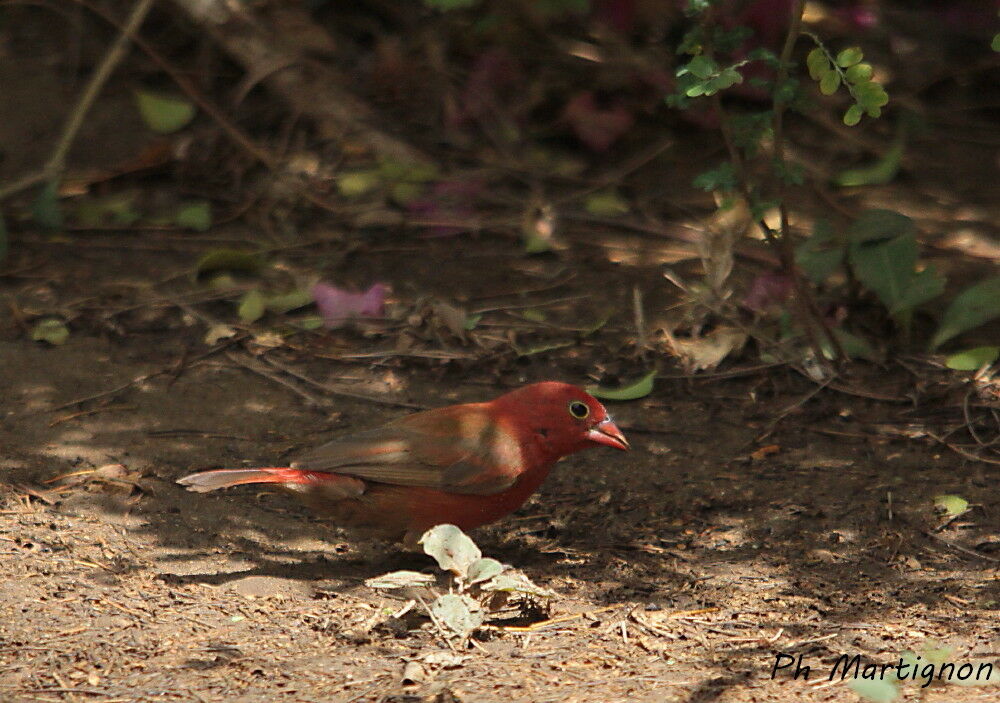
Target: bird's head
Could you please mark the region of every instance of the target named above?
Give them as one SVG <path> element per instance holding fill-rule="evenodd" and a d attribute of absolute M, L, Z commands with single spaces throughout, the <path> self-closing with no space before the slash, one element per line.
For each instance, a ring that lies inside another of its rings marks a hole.
<path fill-rule="evenodd" d="M 543 382 L 526 386 L 498 398 L 493 402 L 523 419 L 532 432 L 555 453 L 561 456 L 597 445 L 603 445 L 626 451 L 630 446 L 624 435 L 611 419 L 606 409 L 597 399 L 578 387 L 560 382 Z"/>

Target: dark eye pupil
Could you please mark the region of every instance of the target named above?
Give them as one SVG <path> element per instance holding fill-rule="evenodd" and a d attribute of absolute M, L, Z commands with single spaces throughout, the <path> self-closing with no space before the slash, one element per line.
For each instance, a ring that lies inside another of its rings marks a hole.
<path fill-rule="evenodd" d="M 576 417 L 581 418 L 586 416 L 588 411 L 587 407 L 582 403 L 576 402 L 571 405 L 570 409 L 572 414 Z"/>

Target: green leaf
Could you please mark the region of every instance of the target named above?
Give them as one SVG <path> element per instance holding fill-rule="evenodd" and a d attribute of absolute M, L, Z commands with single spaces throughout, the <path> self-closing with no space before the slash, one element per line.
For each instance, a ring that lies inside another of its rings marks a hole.
<path fill-rule="evenodd" d="M 956 353 L 948 357 L 945 361 L 945 366 L 953 370 L 966 371 L 976 371 L 984 366 L 994 363 L 1000 356 L 1000 346 L 981 346 Z"/>
<path fill-rule="evenodd" d="M 565 341 L 563 342 L 544 342 L 534 345 L 530 345 L 526 347 L 519 347 L 515 346 L 515 351 L 519 357 L 527 357 L 569 347 L 574 345 L 574 341 Z"/>
<path fill-rule="evenodd" d="M 628 202 L 614 189 L 609 189 L 595 193 L 588 197 L 585 204 L 585 208 L 588 213 L 598 216 L 605 217 L 614 217 L 620 215 L 627 214 L 630 209 Z"/>
<path fill-rule="evenodd" d="M 382 183 L 382 175 L 379 169 L 368 169 L 342 173 L 336 178 L 336 185 L 339 193 L 346 198 L 357 198 L 377 188 Z"/>
<path fill-rule="evenodd" d="M 853 84 L 869 81 L 873 74 L 873 69 L 871 65 L 866 63 L 859 63 L 846 69 L 845 76 L 848 81 Z"/>
<path fill-rule="evenodd" d="M 269 296 L 265 301 L 265 305 L 267 310 L 275 313 L 282 314 L 304 307 L 314 302 L 313 296 L 309 290 L 303 289 L 296 289 L 286 293 Z"/>
<path fill-rule="evenodd" d="M 656 374 L 656 369 L 648 373 L 630 385 L 618 388 L 610 388 L 593 385 L 587 387 L 587 391 L 592 395 L 597 398 L 605 400 L 615 400 L 622 401 L 639 399 L 648 395 L 652 392 L 654 385 L 654 381 Z"/>
<path fill-rule="evenodd" d="M 833 178 L 835 185 L 843 187 L 851 187 L 869 185 L 883 185 L 892 181 L 898 172 L 905 145 L 904 139 L 898 138 L 881 159 L 870 165 L 843 171 Z"/>
<path fill-rule="evenodd" d="M 888 104 L 889 100 L 888 95 L 882 86 L 877 83 L 869 81 L 857 84 L 854 88 L 854 93 L 858 104 L 865 110 L 875 107 L 883 107 Z"/>
<path fill-rule="evenodd" d="M 845 252 L 845 244 L 836 239 L 833 229 L 828 220 L 816 220 L 812 235 L 796 249 L 796 263 L 814 283 L 819 284 L 825 281 L 842 263 Z"/>
<path fill-rule="evenodd" d="M 859 123 L 864 113 L 864 111 L 859 105 L 855 104 L 849 107 L 845 112 L 843 119 L 844 124 L 848 126 L 854 126 Z"/>
<path fill-rule="evenodd" d="M 829 71 L 820 79 L 820 92 L 824 95 L 829 96 L 836 92 L 841 82 L 840 74 L 836 71 Z"/>
<path fill-rule="evenodd" d="M 913 235 L 905 235 L 890 240 L 859 243 L 853 242 L 850 248 L 850 261 L 854 274 L 863 285 L 877 295 L 886 308 L 893 309 L 903 300 L 910 282 L 913 277 L 917 254 L 917 243 Z"/>
<path fill-rule="evenodd" d="M 702 95 L 709 94 L 709 90 L 707 85 L 703 83 L 697 83 L 689 87 L 685 92 L 686 97 L 698 97 Z"/>
<path fill-rule="evenodd" d="M 866 679 L 858 678 L 851 681 L 848 685 L 853 692 L 872 703 L 892 703 L 899 695 L 899 691 L 897 685 L 891 681 L 882 679 Z"/>
<path fill-rule="evenodd" d="M 500 574 L 504 570 L 504 566 L 500 562 L 495 559 L 489 558 L 481 558 L 471 564 L 468 570 L 467 580 L 469 584 L 474 584 L 489 580 Z"/>
<path fill-rule="evenodd" d="M 881 361 L 880 356 L 867 340 L 840 328 L 836 328 L 832 330 L 844 352 L 849 359 L 863 359 L 874 362 Z M 825 340 L 820 344 L 825 357 L 832 360 L 835 356 L 832 346 Z"/>
<path fill-rule="evenodd" d="M 946 280 L 933 266 L 928 266 L 926 269 L 913 273 L 904 290 L 900 299 L 888 307 L 890 315 L 896 315 L 907 310 L 911 310 L 928 301 L 940 296 L 944 292 Z"/>
<path fill-rule="evenodd" d="M 691 61 L 681 70 L 685 69 L 699 79 L 705 80 L 717 72 L 717 64 L 710 58 L 704 55 L 699 55 L 692 58 Z"/>
<path fill-rule="evenodd" d="M 991 47 L 992 51 L 996 52 L 1000 52 L 1000 33 L 998 33 L 993 36 L 991 43 Z"/>
<path fill-rule="evenodd" d="M 967 511 L 969 507 L 969 502 L 960 496 L 949 494 L 939 495 L 934 497 L 934 505 L 937 510 L 943 513 L 948 517 L 953 518 Z"/>
<path fill-rule="evenodd" d="M 829 60 L 825 52 L 821 48 L 817 47 L 810 51 L 807 57 L 807 66 L 810 76 L 813 80 L 820 81 L 826 74 L 832 70 Z"/>
<path fill-rule="evenodd" d="M 201 232 L 207 231 L 212 226 L 212 217 L 210 203 L 206 200 L 194 200 L 182 204 L 177 211 L 174 220 L 175 224 L 180 227 L 191 229 Z"/>
<path fill-rule="evenodd" d="M 521 572 L 513 569 L 508 569 L 481 585 L 482 591 L 517 593 L 545 598 L 554 598 L 557 594 L 551 590 L 536 585 Z"/>
<path fill-rule="evenodd" d="M 194 104 L 179 95 L 142 89 L 134 91 L 134 95 L 140 115 L 148 127 L 157 133 L 164 134 L 174 133 L 189 124 L 194 117 L 196 110 Z"/>
<path fill-rule="evenodd" d="M 63 228 L 64 220 L 58 197 L 59 180 L 50 180 L 40 190 L 32 205 L 32 215 L 34 222 L 47 231 L 57 231 Z"/>
<path fill-rule="evenodd" d="M 316 315 L 303 317 L 293 322 L 298 328 L 305 330 L 316 330 L 322 328 L 325 322 L 322 316 Z"/>
<path fill-rule="evenodd" d="M 838 55 L 836 59 L 837 65 L 843 68 L 848 68 L 857 64 L 862 60 L 863 56 L 862 49 L 855 47 L 842 50 Z"/>
<path fill-rule="evenodd" d="M 463 327 L 466 331 L 470 331 L 474 330 L 479 323 L 483 319 L 483 314 L 471 314 L 466 317 L 464 322 Z"/>
<path fill-rule="evenodd" d="M 248 324 L 252 323 L 261 318 L 265 312 L 265 304 L 264 297 L 258 289 L 254 288 L 246 292 L 239 303 L 238 310 L 238 315 L 241 321 Z"/>
<path fill-rule="evenodd" d="M 887 241 L 898 237 L 915 235 L 916 228 L 911 218 L 892 210 L 874 208 L 863 211 L 859 216 L 850 226 L 848 232 L 851 244 L 862 244 L 877 241 Z M 914 262 L 916 257 L 916 249 L 914 249 Z"/>
<path fill-rule="evenodd" d="M 850 227 L 849 257 L 852 269 L 859 281 L 878 296 L 890 313 L 898 316 L 943 292 L 944 280 L 932 267 L 920 272 L 915 272 L 918 250 L 913 222 L 907 217 L 893 211 L 873 209 L 864 212 Z"/>
<path fill-rule="evenodd" d="M 255 272 L 259 270 L 263 264 L 262 256 L 258 253 L 231 249 L 216 249 L 207 253 L 200 258 L 194 268 L 197 279 L 207 274 L 219 271 L 232 271 Z"/>
<path fill-rule="evenodd" d="M 424 191 L 424 187 L 420 182 L 401 181 L 392 184 L 389 189 L 389 193 L 390 197 L 396 204 L 404 207 L 421 197 Z"/>
<path fill-rule="evenodd" d="M 427 586 L 434 584 L 435 580 L 434 575 L 406 570 L 391 572 L 365 580 L 365 585 L 370 588 L 391 590 L 396 589 Z"/>
<path fill-rule="evenodd" d="M 436 9 L 442 11 L 447 11 L 472 7 L 478 4 L 479 0 L 424 0 L 424 4 L 431 9 Z"/>
<path fill-rule="evenodd" d="M 460 578 L 465 578 L 471 565 L 482 557 L 481 551 L 469 537 L 457 526 L 449 524 L 440 524 L 425 532 L 419 541 L 425 553 L 435 559 L 442 570 L 450 571 Z"/>
<path fill-rule="evenodd" d="M 930 343 L 929 347 L 932 351 L 950 339 L 1000 316 L 1000 275 L 978 282 L 958 295 L 944 312 L 941 322 Z"/>
<path fill-rule="evenodd" d="M 479 603 L 467 596 L 458 594 L 445 594 L 434 600 L 430 607 L 430 612 L 438 622 L 447 627 L 461 637 L 465 637 L 482 624 L 485 618 L 482 608 Z"/>
<path fill-rule="evenodd" d="M 69 336 L 69 330 L 65 323 L 56 318 L 46 318 L 39 321 L 32 329 L 31 338 L 34 341 L 42 341 L 55 346 L 61 345 L 65 343 Z"/>

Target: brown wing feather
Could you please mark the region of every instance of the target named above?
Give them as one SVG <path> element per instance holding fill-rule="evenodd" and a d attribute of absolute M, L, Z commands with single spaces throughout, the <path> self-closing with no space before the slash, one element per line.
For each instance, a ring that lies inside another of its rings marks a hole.
<path fill-rule="evenodd" d="M 501 492 L 512 486 L 520 473 L 520 453 L 516 440 L 491 419 L 484 405 L 466 405 L 418 413 L 381 427 L 334 440 L 304 455 L 291 465 L 296 469 L 330 471 L 381 483 L 429 487 L 456 493 L 486 495 Z"/>

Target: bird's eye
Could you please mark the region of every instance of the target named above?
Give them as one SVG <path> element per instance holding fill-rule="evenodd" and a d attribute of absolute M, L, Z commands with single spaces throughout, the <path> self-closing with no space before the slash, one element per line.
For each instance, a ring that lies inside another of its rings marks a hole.
<path fill-rule="evenodd" d="M 578 401 L 571 401 L 568 407 L 570 414 L 575 418 L 580 419 L 584 419 L 589 415 L 590 411 L 589 407 L 585 403 Z"/>

